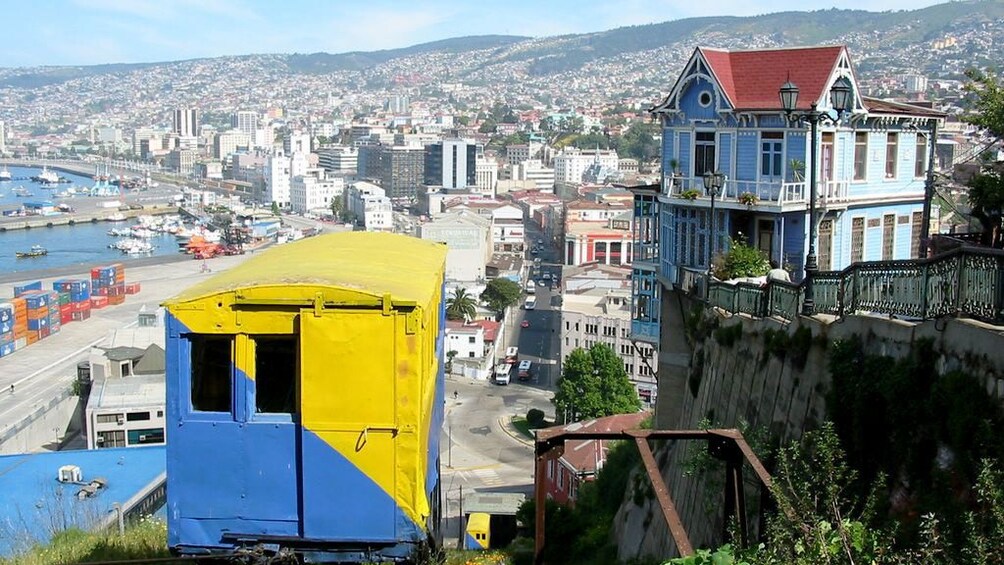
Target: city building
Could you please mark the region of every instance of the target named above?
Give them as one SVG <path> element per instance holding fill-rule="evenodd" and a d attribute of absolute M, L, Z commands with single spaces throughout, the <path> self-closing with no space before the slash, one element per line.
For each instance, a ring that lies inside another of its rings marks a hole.
<path fill-rule="evenodd" d="M 217 133 L 214 137 L 213 146 L 213 157 L 222 160 L 241 149 L 250 149 L 251 141 L 251 136 L 242 131 L 234 129 L 229 131 Z"/>
<path fill-rule="evenodd" d="M 565 442 L 563 450 L 551 450 L 546 457 L 546 472 L 544 480 L 544 489 L 548 498 L 562 504 L 575 505 L 579 488 L 583 483 L 594 481 L 597 473 L 605 462 L 612 440 L 569 440 Z M 580 422 L 574 422 L 564 426 L 565 431 L 616 432 L 640 428 L 642 424 L 651 414 L 646 411 L 632 414 L 621 414 Z"/>
<path fill-rule="evenodd" d="M 666 173 L 663 185 L 635 190 L 635 284 L 633 336 L 658 344 L 663 285 L 676 285 L 684 269 L 706 272 L 713 256 L 727 251 L 731 241 L 743 239 L 786 268 L 796 281 L 803 279 L 810 236 L 809 206 L 813 188 L 807 180 L 817 179 L 815 247 L 820 271 L 840 270 L 855 262 L 917 258 L 920 248 L 926 177 L 932 143 L 931 128 L 945 116 L 928 108 L 868 98 L 861 94 L 848 52 L 843 46 L 737 51 L 697 47 L 665 100 L 653 110 L 663 123 L 662 167 Z M 704 190 L 704 174 L 717 172 L 724 175 L 713 218 L 710 212 L 713 201 Z M 797 85 L 796 113 L 789 119 L 781 102 L 781 88 Z M 813 110 L 824 111 L 814 140 L 808 123 L 797 118 Z M 848 106 L 840 117 L 833 103 L 839 93 Z"/>
<path fill-rule="evenodd" d="M 5 155 L 7 147 L 7 134 L 6 123 L 2 120 L 0 120 L 0 155 Z"/>
<path fill-rule="evenodd" d="M 197 150 L 188 148 L 184 149 L 180 148 L 170 151 L 167 155 L 166 166 L 168 169 L 184 175 L 188 175 L 193 173 L 198 154 Z"/>
<path fill-rule="evenodd" d="M 337 172 L 348 173 L 357 171 L 359 153 L 358 148 L 336 145 L 323 148 L 317 151 L 319 159 L 319 165 L 329 172 Z"/>
<path fill-rule="evenodd" d="M 296 213 L 330 214 L 332 209 L 332 201 L 343 199 L 345 184 L 343 177 L 328 176 L 322 168 L 307 169 L 305 174 L 292 177 L 290 183 L 290 210 Z"/>
<path fill-rule="evenodd" d="M 394 223 L 392 202 L 386 195 L 386 191 L 381 187 L 371 183 L 360 181 L 348 184 L 346 195 L 346 203 L 348 211 L 355 215 L 357 221 L 368 231 L 393 231 Z"/>
<path fill-rule="evenodd" d="M 265 204 L 275 203 L 280 209 L 288 209 L 290 201 L 290 189 L 291 177 L 290 158 L 280 151 L 269 156 L 266 162 L 264 172 Z"/>
<path fill-rule="evenodd" d="M 605 167 L 613 171 L 617 171 L 619 159 L 615 150 L 584 150 L 573 147 L 566 147 L 554 157 L 554 183 L 564 182 L 573 184 L 583 182 L 584 173 L 591 166 Z"/>
<path fill-rule="evenodd" d="M 377 178 L 391 200 L 396 201 L 407 201 L 417 198 L 418 190 L 425 180 L 424 161 L 425 147 L 405 146 L 391 146 L 381 145 L 379 151 L 379 171 L 367 171 L 367 175 L 372 177 L 374 172 L 378 172 Z"/>
<path fill-rule="evenodd" d="M 656 369 L 658 362 L 658 351 L 654 345 L 642 343 L 636 344 L 631 341 L 631 268 L 595 263 L 588 263 L 580 266 L 563 269 L 561 313 L 561 360 L 565 359 L 576 348 L 588 348 L 597 343 L 607 344 L 623 361 L 625 372 L 636 389 L 641 400 L 648 405 L 654 406 L 657 394 Z"/>
<path fill-rule="evenodd" d="M 478 156 L 476 160 L 475 167 L 476 180 L 475 184 L 477 191 L 485 197 L 492 198 L 496 197 L 496 191 L 498 180 L 498 164 L 495 159 L 483 156 Z"/>
<path fill-rule="evenodd" d="M 298 130 L 286 129 L 282 136 L 284 154 L 293 155 L 297 153 L 301 153 L 306 154 L 311 152 L 311 138 L 309 132 L 302 131 Z"/>
<path fill-rule="evenodd" d="M 486 267 L 493 253 L 491 220 L 467 210 L 462 210 L 441 215 L 419 226 L 419 238 L 446 243 L 448 250 L 446 265 L 446 279 L 452 281 L 468 282 L 486 279 Z"/>
<path fill-rule="evenodd" d="M 424 169 L 425 185 L 450 189 L 457 188 L 465 188 L 475 186 L 477 181 L 476 171 L 477 153 L 477 146 L 462 140 L 445 140 L 425 146 Z"/>
<path fill-rule="evenodd" d="M 198 109 L 192 108 L 182 108 L 174 110 L 173 116 L 174 133 L 181 137 L 197 137 L 199 132 L 199 121 L 200 113 Z"/>
<path fill-rule="evenodd" d="M 233 114 L 231 121 L 232 128 L 245 134 L 249 140 L 253 140 L 258 129 L 260 118 L 258 113 L 253 111 L 238 111 Z"/>

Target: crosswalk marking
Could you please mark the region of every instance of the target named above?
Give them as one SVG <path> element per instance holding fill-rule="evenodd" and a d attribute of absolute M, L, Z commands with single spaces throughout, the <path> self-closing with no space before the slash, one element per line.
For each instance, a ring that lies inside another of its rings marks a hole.
<path fill-rule="evenodd" d="M 491 469 L 478 469 L 471 472 L 486 486 L 500 486 L 504 483 L 495 470 Z"/>

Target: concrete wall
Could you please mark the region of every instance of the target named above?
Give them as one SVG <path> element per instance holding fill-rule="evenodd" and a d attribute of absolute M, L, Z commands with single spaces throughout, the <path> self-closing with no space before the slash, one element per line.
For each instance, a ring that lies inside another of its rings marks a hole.
<path fill-rule="evenodd" d="M 44 404 L 40 404 L 33 410 L 18 424 L 7 428 L 0 432 L 0 455 L 16 454 L 36 451 L 45 448 L 54 450 L 64 439 L 80 431 L 82 420 L 80 398 L 68 391 Z"/>
<path fill-rule="evenodd" d="M 942 374 L 957 368 L 980 378 L 989 394 L 1004 404 L 1004 333 L 998 328 L 966 320 L 931 321 L 918 324 L 867 316 L 851 316 L 841 320 L 825 317 L 785 324 L 775 320 L 710 314 L 722 328 L 742 323 L 744 335 L 731 346 L 719 345 L 711 333 L 693 343 L 690 364 L 686 369 L 679 362 L 684 345 L 683 299 L 668 292 L 663 301 L 670 311 L 664 313 L 662 359 L 660 365 L 660 393 L 656 421 L 657 427 L 695 429 L 706 418 L 715 426 L 769 430 L 773 436 L 785 442 L 799 438 L 805 430 L 817 426 L 826 416 L 824 394 L 829 387 L 828 344 L 855 334 L 861 336 L 867 353 L 901 358 L 908 355 L 915 340 L 930 337 L 938 354 L 938 369 Z M 672 448 L 667 443 L 655 449 L 665 482 L 694 547 L 715 547 L 721 543 L 721 516 L 724 476 L 685 475 L 684 466 L 704 444 L 682 441 Z M 655 498 L 651 496 L 641 507 L 633 504 L 631 486 L 615 521 L 621 559 L 647 555 L 665 558 L 677 554 Z M 815 336 L 803 369 L 799 369 L 765 351 L 763 334 L 768 328 L 794 330 L 803 323 Z M 745 474 L 748 495 L 758 489 L 749 472 Z M 693 389 L 699 374 L 699 387 Z"/>

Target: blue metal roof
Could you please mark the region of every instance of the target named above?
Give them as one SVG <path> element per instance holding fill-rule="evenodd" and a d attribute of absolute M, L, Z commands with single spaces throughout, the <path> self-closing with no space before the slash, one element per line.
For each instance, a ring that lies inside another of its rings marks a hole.
<path fill-rule="evenodd" d="M 0 539 L 0 557 L 9 557 L 50 539 L 54 531 L 76 526 L 86 529 L 114 514 L 113 503 L 117 502 L 125 506 L 127 501 L 143 491 L 164 473 L 166 468 L 165 445 L 158 446 L 51 452 L 0 456 L 0 488 L 4 501 L 0 508 L 0 524 L 4 525 Z M 90 498 L 78 499 L 77 494 L 82 485 L 57 482 L 57 470 L 64 465 L 77 465 L 81 471 L 83 485 L 98 477 L 106 481 L 106 487 Z"/>

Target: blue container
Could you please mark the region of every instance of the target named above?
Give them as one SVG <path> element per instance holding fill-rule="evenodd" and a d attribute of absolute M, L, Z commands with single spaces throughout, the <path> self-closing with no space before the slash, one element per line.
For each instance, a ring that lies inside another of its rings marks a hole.
<path fill-rule="evenodd" d="M 47 317 L 36 319 L 27 319 L 27 326 L 29 330 L 36 331 L 49 327 L 49 318 Z"/>
<path fill-rule="evenodd" d="M 42 291 L 42 281 L 35 281 L 24 285 L 14 286 L 14 297 L 19 297 L 25 294 L 30 291 Z"/>
<path fill-rule="evenodd" d="M 5 321 L 0 321 L 0 334 L 4 334 L 8 332 L 12 332 L 14 323 L 13 319 Z"/>
<path fill-rule="evenodd" d="M 81 302 L 89 299 L 91 295 L 90 294 L 90 288 L 74 291 L 70 292 L 70 297 L 71 303 Z"/>
<path fill-rule="evenodd" d="M 0 357 L 4 357 L 11 354 L 16 350 L 15 345 L 12 341 L 11 343 L 0 344 Z"/>
<path fill-rule="evenodd" d="M 14 316 L 14 310 L 13 305 L 8 303 L 0 304 L 0 323 L 7 322 L 12 320 Z"/>
<path fill-rule="evenodd" d="M 46 294 L 29 294 L 24 296 L 27 308 L 32 309 L 38 308 L 49 305 L 49 296 Z"/>

